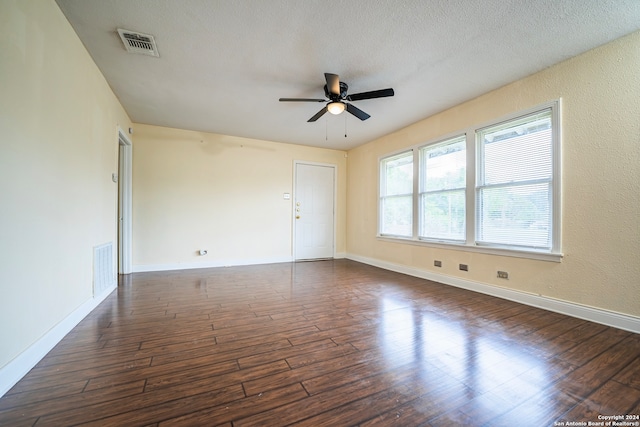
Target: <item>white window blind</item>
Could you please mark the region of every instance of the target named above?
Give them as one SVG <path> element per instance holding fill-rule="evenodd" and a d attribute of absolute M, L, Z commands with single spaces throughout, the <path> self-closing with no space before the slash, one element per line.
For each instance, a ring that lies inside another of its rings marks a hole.
<path fill-rule="evenodd" d="M 413 151 L 410 151 L 383 159 L 380 163 L 380 234 L 390 236 L 411 237 L 413 232 Z"/>
<path fill-rule="evenodd" d="M 476 243 L 480 245 L 493 245 L 536 250 L 552 250 L 553 152 L 552 112 L 550 108 L 533 114 L 479 130 L 477 134 L 478 165 L 477 170 L 478 175 L 476 189 Z"/>
<path fill-rule="evenodd" d="M 465 241 L 465 224 L 466 162 L 466 136 L 462 135 L 437 144 L 424 147 L 420 149 L 420 162 L 419 229 L 419 238 L 423 239 Z"/>

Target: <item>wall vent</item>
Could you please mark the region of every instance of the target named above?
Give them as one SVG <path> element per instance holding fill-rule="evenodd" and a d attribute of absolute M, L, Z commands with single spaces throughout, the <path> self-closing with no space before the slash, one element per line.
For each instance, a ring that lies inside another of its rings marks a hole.
<path fill-rule="evenodd" d="M 159 57 L 159 55 L 155 41 L 153 36 L 123 29 L 117 29 L 118 32 L 127 52 L 141 54 L 157 57 Z"/>
<path fill-rule="evenodd" d="M 93 248 L 93 293 L 95 297 L 116 285 L 113 249 L 113 242 L 109 242 Z"/>

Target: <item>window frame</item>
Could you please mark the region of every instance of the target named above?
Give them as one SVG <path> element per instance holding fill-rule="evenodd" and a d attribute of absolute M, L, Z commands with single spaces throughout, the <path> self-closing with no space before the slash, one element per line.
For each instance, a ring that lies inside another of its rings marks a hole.
<path fill-rule="evenodd" d="M 377 236 L 380 237 L 396 239 L 411 239 L 415 232 L 415 195 L 415 150 L 411 148 L 395 152 L 380 158 L 378 163 L 379 167 L 378 171 L 379 175 L 378 180 L 378 225 Z M 408 236 L 396 234 L 382 233 L 384 216 L 383 204 L 385 199 L 392 198 L 406 197 L 411 195 L 411 232 L 412 236 Z M 386 195 L 386 181 L 383 181 L 383 173 L 385 162 L 399 159 L 405 156 L 409 157 L 409 152 L 412 158 L 413 178 L 413 185 L 410 193 L 402 194 Z M 383 185 L 385 192 L 383 196 Z"/>
<path fill-rule="evenodd" d="M 376 237 L 382 241 L 399 242 L 414 245 L 457 250 L 556 262 L 561 262 L 563 257 L 561 240 L 562 232 L 561 180 L 562 176 L 561 142 L 561 98 L 512 113 L 499 118 L 476 125 L 421 143 L 379 157 L 378 178 L 378 225 Z M 477 244 L 476 239 L 477 217 L 476 210 L 478 177 L 475 172 L 479 167 L 478 131 L 543 111 L 551 108 L 552 143 L 551 216 L 551 250 L 540 250 L 511 246 Z M 420 207 L 420 184 L 423 172 L 420 163 L 420 150 L 426 147 L 437 145 L 462 135 L 466 135 L 466 151 L 467 155 L 466 170 L 465 216 L 466 226 L 466 241 L 419 238 Z M 383 177 L 382 162 L 400 154 L 413 152 L 413 212 L 412 224 L 413 233 L 411 237 L 387 235 L 381 233 L 382 222 L 381 199 L 381 184 Z"/>
<path fill-rule="evenodd" d="M 465 157 L 467 157 L 467 147 L 466 140 L 467 136 L 464 132 L 454 136 L 438 140 L 420 147 L 416 150 L 418 155 L 418 188 L 417 197 L 418 213 L 417 222 L 418 224 L 416 236 L 420 241 L 440 242 L 444 243 L 448 242 L 456 244 L 466 241 L 467 237 L 467 226 L 466 228 L 467 215 L 466 211 L 468 207 L 466 197 L 468 182 L 468 178 L 466 174 L 468 158 L 465 159 L 465 178 L 463 187 L 447 188 L 443 188 L 436 190 L 428 190 L 423 188 L 428 168 L 424 163 L 424 157 L 422 153 L 428 150 L 465 141 Z M 428 236 L 422 235 L 423 225 L 423 210 L 424 208 L 423 195 L 430 194 L 441 194 L 453 191 L 462 193 L 465 200 L 464 206 L 465 212 L 465 222 L 463 236 L 461 239 Z"/>

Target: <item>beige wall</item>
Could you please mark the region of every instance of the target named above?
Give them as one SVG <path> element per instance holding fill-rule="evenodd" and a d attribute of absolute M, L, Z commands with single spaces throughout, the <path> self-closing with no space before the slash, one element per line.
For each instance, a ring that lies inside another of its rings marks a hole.
<path fill-rule="evenodd" d="M 640 162 L 640 31 L 429 118 L 348 152 L 347 254 L 506 288 L 640 317 Z M 562 232 L 564 258 L 561 263 L 539 261 L 386 242 L 376 239 L 378 180 L 378 160 L 379 156 L 504 116 L 558 98 L 562 98 L 563 211 Z M 496 270 L 509 271 L 509 281 L 496 278 Z M 458 263 L 469 263 L 469 273 L 457 270 Z M 433 268 L 433 259 L 443 260 L 443 268 Z"/>
<path fill-rule="evenodd" d="M 337 165 L 336 253 L 345 253 L 346 181 L 346 152 L 137 124 L 133 152 L 133 259 L 134 271 L 290 261 L 292 254 L 292 200 L 283 199 L 284 192 L 293 195 L 293 168 L 295 160 Z M 207 256 L 198 256 L 198 249 L 208 249 Z"/>
<path fill-rule="evenodd" d="M 27 1 L 2 0 L 0 4 L 0 192 L 0 293 L 0 369 L 92 297 L 92 259 L 94 246 L 116 240 L 116 210 L 117 186 L 111 180 L 111 173 L 117 171 L 117 124 L 126 130 L 130 124 L 129 119 L 69 24 L 53 0 Z"/>

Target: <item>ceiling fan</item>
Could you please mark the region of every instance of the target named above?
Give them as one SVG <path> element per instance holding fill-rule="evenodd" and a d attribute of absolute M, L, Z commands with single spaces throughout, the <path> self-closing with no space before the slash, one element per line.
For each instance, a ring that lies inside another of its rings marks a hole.
<path fill-rule="evenodd" d="M 324 115 L 327 111 L 333 114 L 340 114 L 346 109 L 347 111 L 361 120 L 369 119 L 370 115 L 351 104 L 344 101 L 354 101 L 393 96 L 395 91 L 391 88 L 378 90 L 349 95 L 347 94 L 348 86 L 346 83 L 340 81 L 338 75 L 329 73 L 324 73 L 326 82 L 324 89 L 325 95 L 328 100 L 324 99 L 298 98 L 280 98 L 279 102 L 328 102 L 321 110 L 308 120 L 308 122 L 314 122 Z"/>

